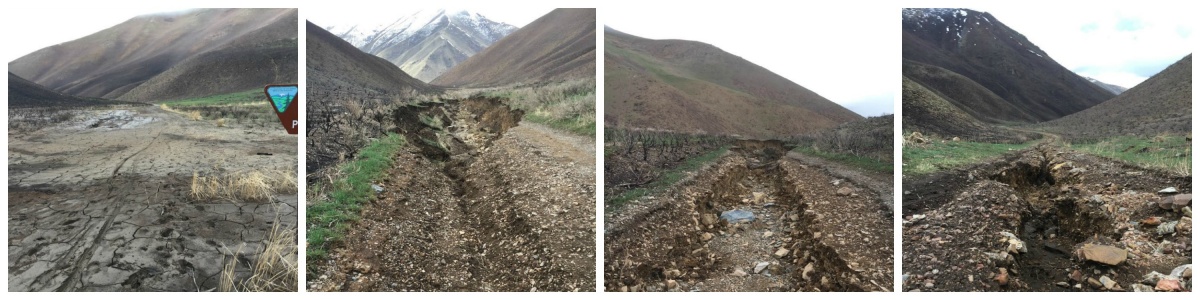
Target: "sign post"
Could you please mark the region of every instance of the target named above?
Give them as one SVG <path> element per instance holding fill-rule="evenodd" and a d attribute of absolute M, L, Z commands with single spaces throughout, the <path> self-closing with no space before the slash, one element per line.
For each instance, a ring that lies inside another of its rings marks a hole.
<path fill-rule="evenodd" d="M 268 85 L 264 88 L 264 92 L 267 96 L 268 100 L 287 132 L 294 135 L 298 133 L 298 119 L 297 104 L 300 100 L 298 94 L 298 85 L 293 84 L 289 85 Z"/>

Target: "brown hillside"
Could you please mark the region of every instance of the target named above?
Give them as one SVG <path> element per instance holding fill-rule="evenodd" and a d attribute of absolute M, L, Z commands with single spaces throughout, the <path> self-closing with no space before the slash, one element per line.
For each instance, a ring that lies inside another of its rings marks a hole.
<path fill-rule="evenodd" d="M 460 63 L 433 80 L 431 84 L 443 86 L 468 87 L 484 87 L 590 77 L 595 75 L 596 36 L 596 10 L 592 8 L 560 8 L 554 10 L 489 46 L 481 52 Z"/>
<path fill-rule="evenodd" d="M 107 104 L 109 103 L 75 97 L 50 90 L 43 87 L 37 84 L 21 78 L 10 72 L 8 75 L 8 108 L 59 107 L 72 107 Z"/>
<path fill-rule="evenodd" d="M 296 82 L 296 33 L 293 25 L 297 19 L 297 9 L 198 9 L 178 15 L 153 15 L 141 16 L 85 37 L 39 50 L 9 63 L 9 71 L 54 90 L 73 95 L 144 101 L 155 101 L 239 91 L 275 82 Z M 145 82 L 151 85 L 139 89 Z"/>
<path fill-rule="evenodd" d="M 778 137 L 813 132 L 862 117 L 764 68 L 710 45 L 693 41 L 645 39 L 606 28 L 605 36 L 605 126 L 636 128 L 652 128 L 686 132 L 701 132 L 762 137 Z"/>
<path fill-rule="evenodd" d="M 1191 134 L 1192 94 L 1192 55 L 1189 55 L 1164 70 L 1113 99 L 1083 111 L 1055 120 L 1040 124 L 1045 130 L 1059 133 L 1065 137 L 1072 140 L 1101 138 L 1116 135 L 1154 135 L 1162 133 Z"/>
<path fill-rule="evenodd" d="M 306 49 L 306 78 L 307 82 L 306 95 L 313 101 L 319 101 L 333 97 L 359 97 L 392 99 L 432 90 L 429 86 L 405 73 L 392 63 L 380 58 L 363 52 L 347 42 L 339 38 L 311 22 L 307 22 L 306 31 L 307 44 Z"/>
<path fill-rule="evenodd" d="M 1083 110 L 1113 97 L 1113 94 L 1097 86 L 1060 65 L 1039 48 L 1019 33 L 1006 26 L 990 14 L 964 9 L 903 9 L 902 46 L 905 63 L 914 62 L 935 66 L 960 75 L 982 86 L 998 97 L 1002 103 L 992 103 L 994 98 L 955 97 L 945 98 L 956 106 L 974 108 L 967 112 L 988 122 L 1012 122 L 1029 123 L 1050 120 Z M 919 76 L 905 73 L 910 79 L 920 82 L 936 92 L 941 92 L 941 86 L 929 84 Z"/>

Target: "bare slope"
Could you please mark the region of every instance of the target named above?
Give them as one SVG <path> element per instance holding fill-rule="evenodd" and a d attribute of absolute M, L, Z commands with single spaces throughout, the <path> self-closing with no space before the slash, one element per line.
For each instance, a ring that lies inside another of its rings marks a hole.
<path fill-rule="evenodd" d="M 271 83 L 296 82 L 296 9 L 199 9 L 176 15 L 151 15 L 141 16 L 85 37 L 39 50 L 9 63 L 10 72 L 59 92 L 79 96 L 154 102 L 165 100 L 241 91 Z"/>
<path fill-rule="evenodd" d="M 352 96 L 393 98 L 431 90 L 429 86 L 405 73 L 393 64 L 383 59 L 363 52 L 352 45 L 309 21 L 306 28 L 307 46 L 306 54 L 307 60 L 306 68 L 307 94 L 310 99 L 320 100 L 330 97 Z"/>
<path fill-rule="evenodd" d="M 1192 58 L 1190 54 L 1159 73 L 1111 100 L 1083 111 L 1042 124 L 1046 130 L 1057 132 L 1070 139 L 1085 138 L 1095 138 L 1126 134 L 1151 135 L 1162 133 L 1170 133 L 1183 134 L 1191 132 L 1191 103 Z"/>
<path fill-rule="evenodd" d="M 1050 120 L 1083 110 L 1113 97 L 1112 93 L 1105 90 L 1061 66 L 1021 34 L 1006 26 L 990 14 L 964 9 L 903 9 L 903 56 L 905 63 L 914 62 L 935 66 L 960 75 L 982 86 L 998 97 L 1001 103 L 995 103 L 993 98 L 949 97 L 945 99 L 958 107 L 973 107 L 977 109 L 965 111 L 978 119 L 990 122 L 1010 122 L 1029 123 Z M 932 86 L 915 76 L 910 76 L 906 67 L 904 74 L 939 93 L 941 88 Z"/>
<path fill-rule="evenodd" d="M 452 68 L 432 81 L 431 84 L 443 86 L 472 87 L 483 87 L 589 77 L 595 75 L 595 58 L 596 10 L 592 8 L 560 8 L 554 10 L 493 44 L 481 52 Z"/>
<path fill-rule="evenodd" d="M 605 126 L 664 129 L 677 131 L 714 133 L 766 137 L 795 135 L 832 127 L 844 122 L 862 119 L 859 115 L 824 98 L 819 95 L 760 66 L 710 45 L 698 42 L 677 40 L 650 40 L 606 28 L 605 36 Z"/>
<path fill-rule="evenodd" d="M 67 95 L 47 89 L 37 84 L 21 78 L 10 72 L 8 75 L 8 108 L 15 108 L 40 107 L 61 106 L 66 107 L 96 105 L 105 103 Z"/>

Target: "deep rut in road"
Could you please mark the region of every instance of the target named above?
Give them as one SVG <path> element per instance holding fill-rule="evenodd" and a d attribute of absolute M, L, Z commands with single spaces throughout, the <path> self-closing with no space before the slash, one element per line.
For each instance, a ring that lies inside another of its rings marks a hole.
<path fill-rule="evenodd" d="M 319 291 L 585 291 L 594 289 L 594 214 L 594 177 L 578 178 L 569 168 L 546 161 L 546 156 L 510 131 L 519 124 L 524 112 L 505 106 L 500 99 L 471 98 L 433 103 L 414 104 L 394 110 L 397 132 L 405 136 L 409 147 L 395 158 L 396 164 L 379 184 L 381 191 L 346 235 L 346 240 L 332 249 L 329 258 L 316 263 L 310 270 L 309 289 Z"/>
<path fill-rule="evenodd" d="M 883 291 L 891 281 L 891 220 L 871 190 L 856 187 L 854 183 L 831 176 L 828 172 L 800 164 L 783 156 L 789 151 L 778 141 L 739 141 L 728 155 L 657 199 L 650 198 L 610 213 L 605 239 L 605 286 L 608 291 Z M 753 221 L 733 221 L 722 217 L 737 212 L 753 213 Z"/>

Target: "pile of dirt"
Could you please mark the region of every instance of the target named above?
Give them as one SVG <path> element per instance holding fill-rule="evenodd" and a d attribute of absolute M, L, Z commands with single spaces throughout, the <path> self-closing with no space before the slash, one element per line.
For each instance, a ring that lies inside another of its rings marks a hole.
<path fill-rule="evenodd" d="M 1151 291 L 1164 280 L 1174 280 L 1180 290 L 1190 289 L 1190 276 L 1172 272 L 1186 269 L 1191 260 L 1191 219 L 1189 206 L 1164 209 L 1157 204 L 1163 196 L 1159 191 L 1171 186 L 1177 192 L 1190 193 L 1191 179 L 1136 167 L 1044 144 L 1031 149 L 961 171 L 940 173 L 913 180 L 914 188 L 906 192 L 903 240 L 904 290 L 912 291 Z M 921 200 L 909 205 L 909 197 Z"/>
<path fill-rule="evenodd" d="M 608 291 L 886 291 L 892 279 L 891 219 L 881 208 L 873 192 L 832 176 L 827 172 L 782 158 L 787 151 L 779 141 L 743 141 L 733 147 L 734 151 L 659 197 L 648 197 L 606 214 L 605 255 L 605 286 Z M 739 219 L 738 215 L 750 215 L 752 220 Z"/>
<path fill-rule="evenodd" d="M 343 243 L 335 246 L 326 260 L 310 261 L 308 288 L 314 291 L 593 291 L 595 279 L 594 214 L 594 156 L 566 154 L 576 149 L 563 149 L 540 139 L 548 136 L 542 126 L 517 126 L 523 112 L 509 108 L 496 99 L 477 98 L 403 107 L 394 111 L 399 133 L 404 134 L 410 147 L 398 155 L 386 178 L 378 183 L 378 196 L 364 208 L 360 220 L 349 230 Z"/>

